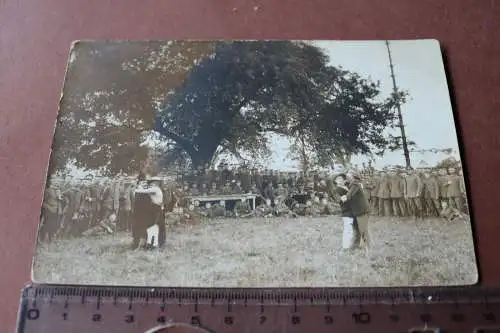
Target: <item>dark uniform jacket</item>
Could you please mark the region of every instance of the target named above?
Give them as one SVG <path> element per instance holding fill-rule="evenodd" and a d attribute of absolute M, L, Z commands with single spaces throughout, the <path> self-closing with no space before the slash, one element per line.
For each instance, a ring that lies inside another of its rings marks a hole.
<path fill-rule="evenodd" d="M 60 202 L 57 196 L 57 191 L 53 188 L 46 188 L 44 193 L 43 210 L 51 213 L 56 214 L 59 212 L 60 208 Z"/>
<path fill-rule="evenodd" d="M 436 178 L 432 176 L 428 178 L 424 178 L 424 191 L 423 189 L 424 198 L 435 199 L 439 199 L 439 193 L 440 195 L 438 182 Z"/>
<path fill-rule="evenodd" d="M 390 189 L 390 198 L 400 198 L 404 196 L 404 179 L 397 175 L 391 177 L 389 177 Z"/>
<path fill-rule="evenodd" d="M 405 195 L 409 198 L 413 198 L 420 197 L 422 193 L 423 187 L 423 183 L 420 177 L 421 176 L 414 174 L 416 175 L 408 175 L 404 181 L 405 181 Z"/>
<path fill-rule="evenodd" d="M 354 217 L 366 214 L 370 212 L 370 207 L 363 190 L 360 183 L 356 182 L 352 182 L 349 186 L 349 190 L 346 195 L 347 197 L 347 204 L 349 205 L 352 216 Z"/>
<path fill-rule="evenodd" d="M 448 196 L 448 186 L 447 181 L 448 183 L 448 177 L 446 176 L 438 176 L 437 180 L 439 188 L 439 194 L 440 198 L 447 198 Z"/>
<path fill-rule="evenodd" d="M 457 197 L 461 197 L 462 195 L 461 187 L 460 182 L 462 177 L 458 175 L 454 174 L 455 175 L 449 175 L 447 178 L 447 185 L 448 183 L 447 190 L 447 196 L 448 198 Z"/>
<path fill-rule="evenodd" d="M 390 183 L 388 177 L 384 177 L 379 180 L 377 193 L 377 197 L 380 198 L 385 199 L 389 199 L 390 197 L 391 192 Z"/>

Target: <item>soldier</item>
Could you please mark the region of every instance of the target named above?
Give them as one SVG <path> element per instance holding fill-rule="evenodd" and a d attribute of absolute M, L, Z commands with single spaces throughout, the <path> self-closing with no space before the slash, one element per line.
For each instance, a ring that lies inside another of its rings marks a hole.
<path fill-rule="evenodd" d="M 287 176 L 286 182 L 289 189 L 291 190 L 296 188 L 296 176 L 291 173 L 290 172 Z"/>
<path fill-rule="evenodd" d="M 371 213 L 372 201 L 373 203 L 372 192 L 373 182 L 373 178 L 369 177 L 365 175 L 362 180 L 361 183 L 364 194 L 370 206 L 370 211 Z M 358 175 L 362 176 L 362 172 Z"/>
<path fill-rule="evenodd" d="M 195 176 L 194 171 L 190 169 L 186 172 L 184 174 L 183 180 L 186 186 L 188 186 L 188 189 L 195 181 Z"/>
<path fill-rule="evenodd" d="M 129 182 L 125 184 L 124 189 L 122 205 L 123 209 L 122 208 L 123 213 L 122 217 L 124 220 L 123 224 L 125 228 L 126 231 L 131 231 L 131 227 L 132 221 L 131 222 L 132 213 L 132 209 L 134 201 L 134 192 L 135 188 L 133 183 Z"/>
<path fill-rule="evenodd" d="M 404 197 L 404 181 L 402 177 L 394 170 L 389 172 L 390 195 L 393 211 L 393 215 L 401 217 L 406 216 L 406 213 Z"/>
<path fill-rule="evenodd" d="M 303 172 L 297 172 L 296 175 L 296 181 L 295 183 L 297 192 L 301 192 L 300 193 L 304 191 L 305 184 L 306 182 L 305 177 Z"/>
<path fill-rule="evenodd" d="M 200 195 L 206 196 L 207 194 L 208 196 L 208 190 L 209 192 L 208 188 L 207 183 L 203 183 L 201 184 Z"/>
<path fill-rule="evenodd" d="M 314 176 L 311 174 L 307 174 L 305 180 L 305 184 L 304 189 L 305 193 L 309 194 L 309 196 L 312 192 L 313 194 L 315 182 L 314 181 Z"/>
<path fill-rule="evenodd" d="M 193 176 L 192 181 L 190 185 L 192 187 L 193 183 L 194 185 L 195 183 L 198 188 L 200 181 L 201 183 L 201 176 L 197 169 L 196 169 L 192 171 Z"/>
<path fill-rule="evenodd" d="M 192 194 L 191 193 L 188 183 L 184 183 L 183 189 L 183 193 L 188 196 Z"/>
<path fill-rule="evenodd" d="M 97 225 L 99 221 L 99 213 L 101 208 L 101 204 L 100 200 L 101 196 L 101 186 L 98 181 L 94 181 L 89 187 L 88 200 L 90 203 L 90 209 L 92 213 L 91 214 L 88 227 L 92 227 Z"/>
<path fill-rule="evenodd" d="M 241 185 L 241 181 L 240 180 L 234 181 L 233 179 L 232 186 L 232 194 L 243 194 L 244 192 Z"/>
<path fill-rule="evenodd" d="M 59 226 L 59 212 L 61 209 L 60 205 L 61 205 L 60 199 L 58 197 L 57 190 L 53 184 L 51 182 L 45 190 L 44 194 L 44 198 L 42 208 L 42 218 L 40 230 L 40 240 L 50 242 L 55 234 Z"/>
<path fill-rule="evenodd" d="M 382 171 L 381 170 L 380 175 L 379 184 L 377 189 L 378 207 L 378 216 L 392 216 L 392 205 L 390 197 L 391 191 L 390 183 L 389 178 L 386 172 Z"/>
<path fill-rule="evenodd" d="M 463 205 L 462 206 L 461 211 L 467 214 L 468 214 L 467 196 L 466 192 L 466 188 L 465 181 L 462 169 L 460 169 L 459 168 L 458 173 L 460 177 L 460 188 L 462 195 L 462 201 Z"/>
<path fill-rule="evenodd" d="M 371 203 L 371 209 L 373 213 L 374 214 L 378 215 L 379 214 L 379 210 L 378 208 L 379 204 L 378 191 L 380 179 L 380 175 L 378 174 L 376 175 L 372 175 L 371 177 L 371 181 L 369 182 L 371 194 L 370 196 L 371 200 L 370 205 Z"/>
<path fill-rule="evenodd" d="M 263 194 L 264 198 L 270 200 L 272 208 L 274 206 L 276 195 L 273 185 L 271 181 L 269 181 L 265 186 L 264 192 Z"/>
<path fill-rule="evenodd" d="M 205 205 L 200 205 L 200 202 L 196 200 L 195 200 L 192 205 L 190 205 L 189 209 L 193 211 L 197 214 L 204 217 L 209 217 L 208 209 L 207 209 Z"/>
<path fill-rule="evenodd" d="M 230 183 L 228 182 L 227 182 L 222 189 L 222 194 L 227 195 L 233 194 L 232 193 L 232 188 Z"/>
<path fill-rule="evenodd" d="M 270 170 L 270 173 L 269 178 L 273 186 L 274 187 L 276 188 L 279 182 L 278 170 Z"/>
<path fill-rule="evenodd" d="M 285 200 L 288 196 L 288 192 L 286 188 L 282 185 L 284 184 L 279 183 L 277 187 L 275 192 L 276 198 L 277 199 Z"/>
<path fill-rule="evenodd" d="M 447 170 L 443 168 L 439 170 L 437 179 L 439 188 L 440 200 L 440 205 L 439 212 L 441 209 L 442 203 L 444 202 L 448 202 L 448 179 Z"/>
<path fill-rule="evenodd" d="M 206 169 L 206 183 L 207 185 L 211 185 L 213 183 L 217 183 L 217 170 L 210 169 Z"/>
<path fill-rule="evenodd" d="M 223 179 L 223 174 L 224 166 L 222 162 L 218 164 L 217 169 L 215 172 L 215 181 L 217 184 L 217 188 L 222 188 L 224 184 Z"/>
<path fill-rule="evenodd" d="M 229 168 L 229 164 L 224 162 L 222 172 L 221 171 L 221 176 L 222 184 L 230 183 L 233 179 L 233 175 L 231 170 Z"/>
<path fill-rule="evenodd" d="M 67 216 L 65 220 L 66 222 L 61 231 L 63 236 L 76 235 L 74 234 L 84 231 L 82 230 L 74 230 L 77 228 L 79 220 L 83 211 L 83 192 L 81 186 L 74 186 L 74 187 L 66 191 L 65 196 L 67 199 Z"/>
<path fill-rule="evenodd" d="M 407 206 L 408 209 L 415 218 L 416 219 L 418 217 L 423 218 L 423 214 L 422 207 L 421 197 L 423 189 L 423 183 L 421 179 L 419 174 L 411 169 L 404 179 L 405 180 L 404 187 L 404 196 L 406 200 Z"/>
<path fill-rule="evenodd" d="M 255 187 L 259 192 L 257 193 L 263 193 L 264 189 L 263 184 L 263 175 L 262 175 L 260 170 L 256 169 L 255 170 L 254 175 L 253 175 Z"/>
<path fill-rule="evenodd" d="M 244 217 L 248 216 L 251 212 L 249 204 L 246 200 L 239 200 L 235 203 L 233 211 L 235 216 L 238 217 Z"/>
<path fill-rule="evenodd" d="M 115 209 L 116 205 L 115 201 L 114 184 L 109 182 L 105 184 L 105 187 L 101 197 L 101 210 L 99 214 L 99 220 L 100 224 L 104 229 L 110 233 L 113 233 L 113 228 L 107 223 L 113 223 L 115 219 L 118 212 Z M 113 215 L 115 216 L 113 219 Z"/>
<path fill-rule="evenodd" d="M 439 191 L 439 186 L 436 177 L 432 175 L 429 171 L 425 171 L 424 174 L 423 186 L 424 184 L 423 193 L 423 197 L 424 201 L 425 209 L 428 215 L 438 217 L 440 212 Z"/>
<path fill-rule="evenodd" d="M 322 178 L 319 182 L 317 187 L 317 191 L 316 194 L 320 197 L 318 198 L 323 199 L 327 197 L 328 195 L 328 187 L 325 178 Z"/>
<path fill-rule="evenodd" d="M 370 207 L 363 190 L 359 173 L 355 172 L 351 177 L 351 179 L 348 185 L 348 191 L 345 195 L 345 200 L 341 199 L 344 203 L 348 203 L 349 208 L 353 218 L 354 218 L 354 237 L 352 247 L 364 249 L 366 250 L 370 245 L 369 230 L 368 226 L 369 222 L 369 215 Z"/>
<path fill-rule="evenodd" d="M 455 209 L 462 210 L 463 208 L 463 204 L 462 199 L 463 195 L 461 189 L 461 177 L 456 173 L 456 169 L 452 167 L 448 169 L 447 186 L 447 194 L 448 202 L 450 207 Z"/>
<path fill-rule="evenodd" d="M 243 192 L 247 194 L 250 190 L 251 186 L 251 176 L 250 176 L 248 168 L 246 166 L 242 168 L 240 176 L 241 187 Z"/>
<path fill-rule="evenodd" d="M 200 192 L 198 188 L 198 184 L 195 182 L 193 182 L 191 186 L 190 193 L 191 196 L 196 196 L 200 195 Z"/>
<path fill-rule="evenodd" d="M 225 217 L 226 215 L 225 202 L 223 201 L 218 202 L 220 203 L 216 203 L 211 206 L 210 211 L 210 217 L 214 218 L 221 217 Z"/>
<path fill-rule="evenodd" d="M 277 216 L 282 216 L 289 213 L 289 209 L 285 203 L 285 198 L 281 197 L 277 197 L 275 201 L 274 211 L 274 215 Z"/>
<path fill-rule="evenodd" d="M 218 194 L 219 191 L 218 190 L 217 183 L 215 182 L 214 181 L 211 185 L 211 187 L 208 192 L 209 195 L 214 195 Z"/>

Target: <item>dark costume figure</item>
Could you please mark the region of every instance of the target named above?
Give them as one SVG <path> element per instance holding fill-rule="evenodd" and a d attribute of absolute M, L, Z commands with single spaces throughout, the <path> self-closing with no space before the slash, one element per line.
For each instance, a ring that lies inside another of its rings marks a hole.
<path fill-rule="evenodd" d="M 133 247 L 136 248 L 142 246 L 141 241 L 146 243 L 147 237 L 147 229 L 155 225 L 158 225 L 158 247 L 162 248 L 166 241 L 166 231 L 164 211 L 163 200 L 163 192 L 160 180 L 154 178 L 149 181 L 139 183 L 135 190 L 132 227 Z"/>

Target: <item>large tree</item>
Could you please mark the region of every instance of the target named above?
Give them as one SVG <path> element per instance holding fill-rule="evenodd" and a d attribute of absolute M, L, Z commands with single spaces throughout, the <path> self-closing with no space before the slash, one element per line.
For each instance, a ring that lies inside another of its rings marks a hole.
<path fill-rule="evenodd" d="M 389 144 L 382 134 L 385 127 L 393 125 L 393 113 L 391 107 L 391 100 L 379 101 L 378 83 L 371 82 L 354 73 L 327 65 L 329 60 L 320 49 L 308 43 L 283 41 L 277 42 L 256 41 L 252 42 L 221 42 L 217 44 L 214 54 L 200 62 L 189 74 L 184 83 L 175 90 L 157 117 L 157 131 L 175 143 L 173 154 L 169 154 L 167 162 L 175 161 L 177 157 L 186 159 L 186 152 L 194 166 L 209 163 L 218 152 L 228 152 L 238 156 L 244 151 L 256 158 L 269 151 L 266 133 L 275 133 L 294 138 L 293 152 L 299 152 L 304 156 L 304 149 L 299 148 L 306 143 L 310 152 L 315 154 L 315 164 L 330 165 L 332 160 L 358 153 L 380 152 Z"/>

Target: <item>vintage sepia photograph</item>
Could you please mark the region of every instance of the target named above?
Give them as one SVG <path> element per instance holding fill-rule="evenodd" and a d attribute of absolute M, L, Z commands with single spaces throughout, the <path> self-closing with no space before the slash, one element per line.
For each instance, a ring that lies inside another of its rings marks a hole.
<path fill-rule="evenodd" d="M 31 277 L 36 283 L 179 287 L 384 287 L 472 285 L 478 280 L 473 234 L 460 149 L 439 41 L 433 40 L 367 41 L 222 41 L 76 41 L 71 46 L 55 130 Z"/>

